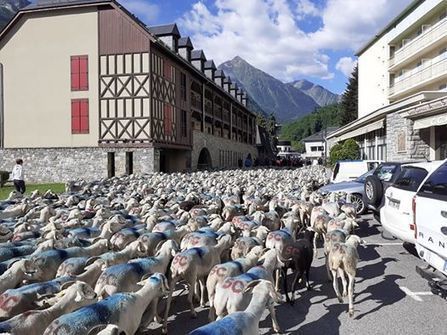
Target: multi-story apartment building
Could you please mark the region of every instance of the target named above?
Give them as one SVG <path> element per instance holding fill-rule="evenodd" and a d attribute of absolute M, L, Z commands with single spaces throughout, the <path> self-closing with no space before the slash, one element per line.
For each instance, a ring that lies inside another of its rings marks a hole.
<path fill-rule="evenodd" d="M 246 108 L 247 95 L 208 59 L 202 50 L 195 50 L 189 37 L 181 37 L 176 24 L 154 27 L 147 27 L 115 0 L 40 0 L 19 11 L 0 34 L 0 169 L 10 169 L 16 157 L 24 158 L 28 180 L 61 180 L 78 177 L 90 179 L 125 173 L 141 173 L 155 171 L 179 171 L 209 167 L 232 167 L 249 154 L 256 158 L 256 117 Z"/>
<path fill-rule="evenodd" d="M 361 148 L 363 157 L 368 159 L 401 160 L 425 158 L 430 159 L 445 159 L 447 151 L 447 0 L 415 0 L 357 53 L 359 74 L 358 119 L 328 136 L 338 141 L 353 138 L 357 140 Z"/>

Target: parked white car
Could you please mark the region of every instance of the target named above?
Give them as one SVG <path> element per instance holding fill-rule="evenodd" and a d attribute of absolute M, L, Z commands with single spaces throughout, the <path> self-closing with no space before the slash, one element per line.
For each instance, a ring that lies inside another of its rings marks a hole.
<path fill-rule="evenodd" d="M 405 164 L 401 166 L 401 171 L 397 177 L 396 181 L 391 186 L 386 189 L 384 201 L 384 205 L 380 210 L 381 223 L 384 229 L 392 235 L 405 242 L 415 244 L 415 238 L 413 221 L 412 202 L 415 195 L 419 188 L 427 177 L 443 163 L 442 161 Z"/>
<path fill-rule="evenodd" d="M 355 180 L 360 176 L 373 169 L 379 165 L 381 161 L 365 160 L 361 160 L 357 161 L 339 161 L 335 164 L 331 178 L 331 183 L 336 183 Z"/>
<path fill-rule="evenodd" d="M 416 250 L 421 259 L 428 263 L 429 268 L 425 269 L 421 267 L 417 266 L 416 271 L 423 277 L 427 279 L 431 288 L 433 293 L 441 296 L 447 299 L 447 159 L 443 164 L 426 179 L 415 196 L 413 202 L 413 208 L 415 220 L 414 224 L 416 239 Z M 431 268 L 439 270 L 434 272 L 429 269 Z"/>

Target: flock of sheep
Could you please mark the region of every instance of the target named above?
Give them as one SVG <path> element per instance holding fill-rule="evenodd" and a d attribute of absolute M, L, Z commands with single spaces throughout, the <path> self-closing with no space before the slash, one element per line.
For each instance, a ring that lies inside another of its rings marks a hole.
<path fill-rule="evenodd" d="M 358 257 L 356 247 L 364 241 L 352 233 L 356 225 L 356 209 L 340 195 L 333 194 L 324 199 L 316 190 L 328 182 L 325 169 L 319 165 L 292 170 L 260 169 L 168 174 L 155 173 L 149 175 L 116 177 L 91 183 L 68 183 L 64 194 L 57 195 L 49 191 L 42 195 L 36 192 L 27 197 L 19 197 L 14 191 L 7 200 L 0 203 L 0 334 L 39 335 L 133 334 L 147 330 L 152 321 L 162 324 L 163 334 L 169 331 L 168 317 L 172 315 L 171 307 L 177 297 L 172 295 L 185 284 L 191 317 L 196 317 L 196 302 L 203 307 L 208 306 L 210 322 L 189 334 L 259 334 L 259 320 L 266 309 L 270 312 L 274 332 L 281 332 L 275 313 L 275 303 L 281 302 L 283 293 L 290 304 L 295 300 L 297 286 L 302 280 L 310 290 L 309 275 L 312 262 L 317 252 L 317 239 L 323 239 L 328 273 L 339 301 L 348 295 L 350 316 L 354 314 L 353 293 Z M 339 290 L 339 278 L 344 291 Z"/>

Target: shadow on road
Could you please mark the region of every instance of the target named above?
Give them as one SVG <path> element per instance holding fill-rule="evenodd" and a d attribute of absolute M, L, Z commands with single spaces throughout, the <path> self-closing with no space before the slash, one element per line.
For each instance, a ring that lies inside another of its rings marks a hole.
<path fill-rule="evenodd" d="M 364 293 L 368 293 L 368 295 L 362 299 L 356 302 L 357 305 L 365 301 L 372 300 L 379 304 L 369 311 L 362 314 L 356 316 L 355 319 L 357 320 L 361 319 L 366 316 L 379 310 L 384 307 L 395 303 L 406 297 L 405 293 L 400 289 L 396 281 L 405 278 L 399 275 L 386 275 L 380 282 L 374 285 L 368 287 L 363 291 L 358 293 L 357 296 Z"/>

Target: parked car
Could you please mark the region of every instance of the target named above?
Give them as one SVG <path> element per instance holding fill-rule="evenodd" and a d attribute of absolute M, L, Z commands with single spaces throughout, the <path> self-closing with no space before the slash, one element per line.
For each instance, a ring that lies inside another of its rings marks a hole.
<path fill-rule="evenodd" d="M 428 280 L 433 292 L 447 298 L 447 160 L 427 178 L 422 185 L 413 200 L 414 229 L 414 233 L 416 237 L 416 249 L 419 256 L 432 268 L 437 270 L 437 273 L 420 267 L 415 267 L 418 273 Z"/>
<path fill-rule="evenodd" d="M 374 169 L 365 173 L 356 179 L 351 181 L 342 182 L 336 183 L 332 183 L 324 186 L 319 189 L 318 192 L 323 195 L 326 195 L 330 193 L 345 192 L 350 197 L 350 201 L 356 205 L 357 214 L 362 214 L 366 212 L 367 208 L 363 200 L 364 185 L 365 181 L 368 176 L 373 174 Z"/>
<path fill-rule="evenodd" d="M 368 209 L 372 210 L 373 213 L 376 220 L 380 222 L 380 210 L 383 206 L 384 202 L 384 193 L 396 180 L 400 173 L 402 165 L 415 163 L 417 162 L 384 162 L 377 167 L 372 175 L 366 178 L 364 186 L 364 201 L 367 205 Z"/>
<path fill-rule="evenodd" d="M 386 189 L 384 199 L 384 204 L 380 211 L 380 218 L 383 228 L 391 234 L 404 242 L 415 244 L 415 240 L 413 223 L 414 221 L 412 209 L 412 202 L 417 191 L 429 174 L 438 168 L 444 162 L 440 161 L 407 164 L 401 165 L 401 170 L 393 184 Z"/>
<path fill-rule="evenodd" d="M 337 183 L 347 181 L 351 181 L 356 179 L 360 176 L 373 169 L 379 165 L 380 161 L 364 160 L 360 160 L 356 161 L 339 161 L 335 164 L 331 178 L 331 183 Z"/>

